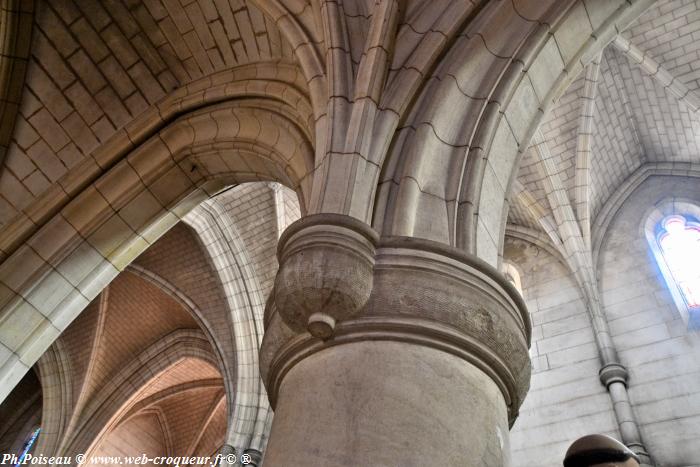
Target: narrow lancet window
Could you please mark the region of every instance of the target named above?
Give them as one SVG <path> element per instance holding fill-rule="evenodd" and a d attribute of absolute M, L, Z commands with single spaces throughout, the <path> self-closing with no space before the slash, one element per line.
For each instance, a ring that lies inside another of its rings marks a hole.
<path fill-rule="evenodd" d="M 25 460 L 27 456 L 31 450 L 35 442 L 41 431 L 41 428 L 36 428 L 30 435 L 27 440 L 23 446 L 22 450 L 19 454 L 18 458 L 18 462 L 13 467 L 20 467 L 26 463 Z"/>
<path fill-rule="evenodd" d="M 675 284 L 668 284 L 672 287 L 676 286 L 689 309 L 700 309 L 700 224 L 691 221 L 684 216 L 672 215 L 664 218 L 660 223 L 657 237 L 662 256 Z"/>

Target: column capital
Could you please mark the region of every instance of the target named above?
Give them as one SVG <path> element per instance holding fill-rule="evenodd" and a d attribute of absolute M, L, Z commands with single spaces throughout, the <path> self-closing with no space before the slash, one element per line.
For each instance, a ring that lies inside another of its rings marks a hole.
<path fill-rule="evenodd" d="M 477 367 L 492 379 L 500 389 L 508 406 L 509 422 L 513 423 L 529 386 L 530 364 L 527 350 L 530 341 L 531 327 L 525 304 L 516 289 L 495 269 L 482 260 L 452 247 L 428 240 L 406 237 L 378 237 L 369 226 L 347 216 L 327 215 L 310 217 L 292 225 L 282 237 L 279 248 L 280 273 L 266 311 L 266 330 L 261 351 L 261 370 L 273 408 L 281 382 L 292 367 L 310 355 L 331 347 L 362 341 L 393 341 L 433 348 L 459 357 Z M 324 332 L 316 332 L 314 325 L 330 316 Z"/>
<path fill-rule="evenodd" d="M 602 384 L 607 388 L 610 384 L 618 382 L 627 386 L 629 375 L 627 368 L 619 363 L 611 363 L 603 366 L 599 371 L 599 377 Z"/>
<path fill-rule="evenodd" d="M 378 235 L 370 226 L 349 216 L 334 214 L 318 214 L 305 217 L 289 226 L 279 239 L 277 256 L 280 265 L 272 294 L 277 312 L 287 326 L 295 332 L 307 331 L 313 336 L 325 339 L 332 337 L 336 322 L 349 319 L 365 306 L 372 290 L 374 259 Z"/>

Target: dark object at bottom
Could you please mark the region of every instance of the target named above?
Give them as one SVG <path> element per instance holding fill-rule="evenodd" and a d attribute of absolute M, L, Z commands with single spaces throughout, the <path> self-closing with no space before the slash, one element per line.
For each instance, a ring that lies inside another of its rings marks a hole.
<path fill-rule="evenodd" d="M 640 461 L 637 455 L 624 445 L 615 439 L 605 435 L 587 435 L 575 441 L 568 449 L 563 463 L 564 467 L 588 467 L 601 464 L 610 463 L 615 463 L 625 467 L 635 467 L 639 466 Z"/>

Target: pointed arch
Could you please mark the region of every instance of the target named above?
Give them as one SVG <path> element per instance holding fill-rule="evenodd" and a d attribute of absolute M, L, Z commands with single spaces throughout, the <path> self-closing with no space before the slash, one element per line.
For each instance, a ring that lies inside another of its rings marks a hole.
<path fill-rule="evenodd" d="M 19 379 L 67 326 L 108 283 L 135 258 L 182 218 L 190 210 L 225 187 L 250 181 L 273 180 L 289 186 L 303 198 L 310 181 L 306 177 L 313 169 L 313 153 L 309 139 L 296 121 L 289 120 L 297 111 L 288 104 L 258 99 L 230 99 L 214 105 L 206 105 L 169 122 L 158 120 L 163 127 L 157 133 L 144 136 L 144 142 L 123 157 L 131 142 L 116 151 L 108 145 L 101 150 L 110 154 L 114 162 L 103 171 L 86 170 L 93 183 L 83 186 L 67 203 L 65 193 L 56 201 L 61 209 L 0 265 L 1 315 L 5 326 L 23 322 L 23 332 L 0 338 L 0 400 L 4 398 Z M 193 98 L 200 106 L 213 96 L 204 93 Z M 280 95 L 289 96 L 281 89 Z"/>
<path fill-rule="evenodd" d="M 700 323 L 700 259 L 700 205 L 691 200 L 674 198 L 668 198 L 661 201 L 648 211 L 644 219 L 643 229 L 647 242 L 680 315 L 689 329 L 700 329 Z"/>

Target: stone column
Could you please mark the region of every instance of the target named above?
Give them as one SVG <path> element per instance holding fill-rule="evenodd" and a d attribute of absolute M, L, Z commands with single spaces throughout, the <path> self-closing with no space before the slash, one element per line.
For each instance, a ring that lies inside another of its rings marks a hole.
<path fill-rule="evenodd" d="M 530 323 L 520 294 L 494 269 L 482 261 L 450 247 L 430 241 L 403 237 L 380 238 L 368 225 L 343 215 L 314 215 L 292 224 L 281 237 L 278 252 L 280 268 L 266 311 L 266 331 L 261 351 L 261 369 L 275 415 L 265 455 L 265 467 L 297 465 L 333 467 L 363 465 L 508 466 L 509 462 L 509 431 L 529 386 L 530 364 L 527 350 L 530 338 Z"/>
<path fill-rule="evenodd" d="M 605 365 L 600 371 L 600 379 L 602 383 L 607 389 L 610 395 L 618 424 L 622 441 L 639 457 L 642 466 L 650 466 L 654 465 L 652 460 L 643 443 L 636 420 L 627 389 L 628 380 L 629 376 L 628 371 L 624 366 L 618 363 Z"/>
<path fill-rule="evenodd" d="M 239 460 L 236 457 L 236 462 L 229 462 L 229 456 L 236 456 L 236 449 L 232 445 L 228 444 L 224 444 L 221 448 L 219 452 L 219 459 L 218 466 L 237 465 Z M 235 457 L 231 457 L 232 460 Z"/>
<path fill-rule="evenodd" d="M 262 453 L 256 449 L 249 448 L 244 451 L 243 456 L 247 456 L 243 465 L 249 465 L 247 466 L 257 467 L 261 466 L 262 458 Z"/>

